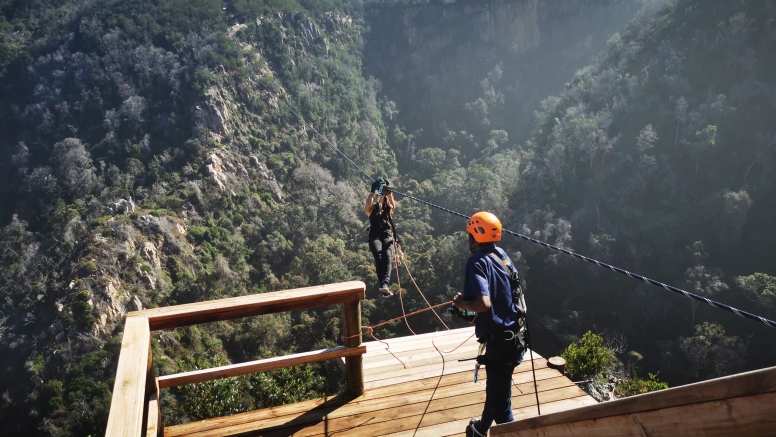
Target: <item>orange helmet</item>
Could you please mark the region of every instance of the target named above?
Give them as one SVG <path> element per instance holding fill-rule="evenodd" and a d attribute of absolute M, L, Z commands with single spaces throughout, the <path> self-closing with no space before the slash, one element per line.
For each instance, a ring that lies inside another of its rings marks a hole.
<path fill-rule="evenodd" d="M 497 242 L 501 240 L 502 230 L 502 225 L 498 218 L 493 213 L 482 211 L 473 215 L 469 220 L 467 227 L 467 231 L 472 235 L 476 242 L 481 243 L 486 243 Z"/>

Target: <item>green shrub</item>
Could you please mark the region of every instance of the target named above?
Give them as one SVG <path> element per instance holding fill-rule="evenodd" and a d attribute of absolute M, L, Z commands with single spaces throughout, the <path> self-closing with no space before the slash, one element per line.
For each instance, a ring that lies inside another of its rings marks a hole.
<path fill-rule="evenodd" d="M 187 234 L 191 240 L 196 241 L 194 242 L 200 243 L 204 241 L 208 228 L 203 226 L 191 226 L 188 230 Z"/>
<path fill-rule="evenodd" d="M 89 302 L 90 298 L 90 294 L 88 290 L 82 290 L 76 294 L 72 306 L 72 310 L 76 321 L 80 327 L 87 328 L 93 325 L 95 321 L 94 317 L 92 314 L 92 307 Z"/>
<path fill-rule="evenodd" d="M 98 271 L 98 267 L 94 261 L 85 261 L 81 262 L 78 269 L 81 276 L 88 276 L 96 274 Z"/>
<path fill-rule="evenodd" d="M 106 222 L 112 219 L 113 217 L 109 215 L 107 215 L 94 219 L 90 222 L 91 226 L 95 227 L 105 223 Z"/>
<path fill-rule="evenodd" d="M 149 211 L 149 214 L 156 217 L 170 216 L 175 217 L 177 213 L 169 209 L 165 209 L 162 208 L 158 209 L 153 209 Z"/>
<path fill-rule="evenodd" d="M 620 397 L 627 397 L 659 390 L 667 389 L 669 384 L 656 380 L 657 374 L 653 374 L 649 373 L 649 379 L 644 379 L 640 378 L 635 375 L 630 379 L 622 382 L 617 385 L 615 389 L 616 395 Z"/>
<path fill-rule="evenodd" d="M 562 355 L 566 362 L 566 372 L 572 380 L 577 380 L 585 379 L 602 373 L 608 369 L 613 360 L 612 353 L 602 346 L 604 339 L 600 336 L 589 331 L 583 335 L 581 340 L 568 346 Z"/>

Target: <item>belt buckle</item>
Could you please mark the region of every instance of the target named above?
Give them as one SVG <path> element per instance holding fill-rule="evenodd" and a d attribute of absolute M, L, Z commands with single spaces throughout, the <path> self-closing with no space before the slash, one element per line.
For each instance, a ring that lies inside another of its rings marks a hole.
<path fill-rule="evenodd" d="M 504 331 L 505 335 L 507 333 L 511 334 L 511 337 L 503 339 L 505 340 L 503 341 L 509 341 L 514 340 L 517 336 L 514 331 L 509 330 Z"/>

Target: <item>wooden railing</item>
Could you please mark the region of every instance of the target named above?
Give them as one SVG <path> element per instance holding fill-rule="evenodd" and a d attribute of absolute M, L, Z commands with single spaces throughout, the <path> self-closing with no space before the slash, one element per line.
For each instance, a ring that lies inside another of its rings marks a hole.
<path fill-rule="evenodd" d="M 347 394 L 356 397 L 364 393 L 362 356 L 367 350 L 361 343 L 361 320 L 360 301 L 364 299 L 365 283 L 358 281 L 348 282 L 210 301 L 132 312 L 127 315 L 106 433 L 106 437 L 130 436 L 162 436 L 162 419 L 159 403 L 159 390 L 163 388 L 329 360 L 345 357 L 345 373 Z M 158 377 L 153 372 L 150 336 L 152 330 L 167 329 L 203 323 L 324 306 L 342 303 L 345 346 L 183 373 Z"/>
<path fill-rule="evenodd" d="M 776 367 L 763 369 L 602 403 L 525 419 L 492 427 L 489 436 L 509 437 L 550 436 L 737 436 L 776 436 Z"/>

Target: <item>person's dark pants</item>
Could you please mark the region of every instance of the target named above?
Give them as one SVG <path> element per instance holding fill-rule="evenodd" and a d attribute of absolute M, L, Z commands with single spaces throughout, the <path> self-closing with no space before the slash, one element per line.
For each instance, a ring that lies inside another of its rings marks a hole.
<path fill-rule="evenodd" d="M 483 411 L 477 429 L 481 434 L 486 435 L 494 420 L 498 424 L 511 422 L 514 420 L 511 406 L 512 382 L 512 375 L 505 372 L 496 372 L 488 371 L 486 383 L 486 399 Z"/>
<path fill-rule="evenodd" d="M 514 421 L 511 405 L 512 374 L 515 368 L 522 360 L 524 349 L 519 342 L 508 342 L 488 341 L 486 353 L 488 363 L 486 367 L 487 376 L 486 385 L 486 399 L 483 411 L 477 429 L 481 434 L 486 435 L 490 427 L 494 421 L 498 424 L 506 423 Z"/>
<path fill-rule="evenodd" d="M 392 262 L 394 247 L 392 237 L 388 236 L 389 237 L 377 237 L 370 239 L 369 244 L 370 249 L 375 261 L 378 282 L 381 286 L 390 283 L 390 279 L 392 267 Z"/>

